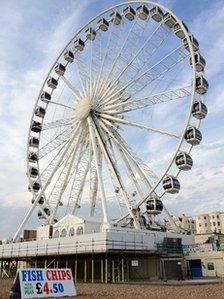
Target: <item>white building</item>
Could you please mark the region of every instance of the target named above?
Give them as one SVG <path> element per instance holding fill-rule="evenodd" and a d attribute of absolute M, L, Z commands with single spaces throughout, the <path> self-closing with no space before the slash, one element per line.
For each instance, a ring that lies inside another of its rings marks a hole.
<path fill-rule="evenodd" d="M 196 228 L 195 221 L 191 216 L 187 216 L 183 214 L 183 215 L 180 216 L 172 215 L 172 218 L 177 226 L 181 228 L 186 231 L 190 232 L 194 234 L 196 232 Z"/>
<path fill-rule="evenodd" d="M 196 230 L 197 234 L 206 234 L 215 232 L 218 233 L 224 233 L 224 213 L 222 212 L 212 212 L 210 213 L 197 215 L 196 218 Z"/>
<path fill-rule="evenodd" d="M 42 226 L 37 228 L 37 240 L 41 240 L 48 239 L 50 235 L 53 238 L 57 238 L 70 237 L 78 235 L 95 233 L 101 231 L 102 220 L 94 218 L 89 217 L 88 219 L 84 219 L 77 216 L 71 215 L 67 215 L 64 217 L 55 224 L 52 226 L 46 225 L 48 226 Z"/>

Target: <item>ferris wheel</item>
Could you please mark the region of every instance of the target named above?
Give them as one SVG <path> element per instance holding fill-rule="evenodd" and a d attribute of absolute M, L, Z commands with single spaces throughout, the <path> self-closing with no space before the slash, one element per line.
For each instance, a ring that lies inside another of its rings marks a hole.
<path fill-rule="evenodd" d="M 207 110 L 204 100 L 208 87 L 204 72 L 206 63 L 199 50 L 199 43 L 184 23 L 168 9 L 161 5 L 150 1 L 130 1 L 112 7 L 96 16 L 81 28 L 58 56 L 44 82 L 35 105 L 30 126 L 27 147 L 27 173 L 29 181 L 29 189 L 33 197 L 30 209 L 23 221 L 14 239 L 18 238 L 21 230 L 34 212 L 46 224 L 54 224 L 58 218 L 68 214 L 102 218 L 104 226 L 121 225 L 140 229 L 155 224 L 154 220 L 165 208 L 162 202 L 164 195 L 178 193 L 180 189 L 179 172 L 190 170 L 194 164 L 190 154 L 192 147 L 199 144 L 203 138 L 199 129 L 201 119 L 205 118 Z"/>

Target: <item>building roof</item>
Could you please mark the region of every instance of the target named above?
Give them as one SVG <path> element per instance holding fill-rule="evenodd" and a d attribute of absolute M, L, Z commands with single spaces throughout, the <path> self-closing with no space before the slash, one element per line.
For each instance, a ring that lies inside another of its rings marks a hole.
<path fill-rule="evenodd" d="M 69 214 L 60 219 L 57 223 L 53 225 L 55 227 L 67 225 L 71 225 L 80 224 L 87 222 L 94 223 L 102 223 L 102 220 L 98 218 L 92 217 L 83 218 L 78 216 L 72 215 L 71 214 L 69 215 Z"/>

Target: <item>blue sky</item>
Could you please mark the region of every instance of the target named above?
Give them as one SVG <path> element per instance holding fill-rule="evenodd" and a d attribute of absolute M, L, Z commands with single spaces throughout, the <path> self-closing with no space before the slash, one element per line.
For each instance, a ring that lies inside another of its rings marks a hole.
<path fill-rule="evenodd" d="M 0 111 L 0 222 L 0 238 L 13 234 L 30 204 L 30 195 L 27 191 L 26 164 L 26 141 L 32 110 L 41 85 L 48 71 L 57 55 L 78 29 L 86 22 L 101 11 L 122 1 L 100 0 L 86 0 L 42 1 L 32 0 L 8 1 L 0 0 Z M 209 111 L 208 117 L 202 124 L 203 142 L 193 153 L 195 164 L 191 173 L 182 176 L 183 186 L 179 195 L 174 197 L 167 204 L 171 211 L 177 213 L 193 214 L 213 210 L 224 210 L 223 196 L 224 192 L 224 117 L 224 92 L 223 88 L 224 66 L 223 54 L 224 50 L 224 0 L 164 0 L 159 2 L 173 10 L 175 14 L 185 21 L 199 41 L 201 50 L 207 62 L 206 74 L 210 84 L 209 92 L 206 99 Z"/>

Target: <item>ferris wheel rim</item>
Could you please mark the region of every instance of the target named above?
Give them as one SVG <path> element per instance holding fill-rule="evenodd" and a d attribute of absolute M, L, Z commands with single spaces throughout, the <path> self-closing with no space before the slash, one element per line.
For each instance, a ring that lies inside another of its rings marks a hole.
<path fill-rule="evenodd" d="M 178 21 L 184 32 L 188 42 L 190 50 L 190 54 L 192 59 L 192 71 L 193 77 L 191 97 L 191 102 L 188 116 L 180 140 L 172 159 L 169 165 L 160 177 L 156 185 L 151 191 L 150 193 L 152 193 L 161 182 L 162 180 L 168 172 L 174 161 L 175 157 L 177 154 L 183 142 L 185 132 L 190 122 L 191 116 L 192 118 L 191 111 L 194 102 L 195 92 L 195 82 L 196 76 L 195 61 L 193 48 L 191 44 L 190 39 L 186 30 L 182 24 L 182 21 L 171 11 L 162 5 L 159 4 L 151 1 L 129 1 L 111 7 L 108 9 L 102 12 L 96 16 L 88 22 L 80 29 L 63 49 L 53 64 L 42 86 L 35 105 L 34 107 L 33 114 L 31 120 L 32 122 L 34 115 L 35 109 L 37 106 L 40 96 L 41 93 L 45 85 L 47 80 L 53 69 L 56 63 L 63 54 L 65 50 L 76 37 L 90 24 L 95 20 L 106 13 L 115 9 L 115 8 L 134 3 L 145 4 L 151 4 L 160 7 L 171 14 Z M 29 148 L 28 143 L 27 146 L 27 155 L 28 157 Z M 31 129 L 29 129 L 28 140 L 29 140 Z M 27 158 L 27 167 L 29 167 L 29 163 Z M 137 205 L 140 206 L 144 201 L 140 204 Z M 200 125 L 200 120 L 198 126 L 199 127 Z M 178 175 L 180 171 L 179 170 L 177 175 Z M 190 151 L 192 147 L 191 145 L 190 149 Z M 38 154 L 39 152 L 39 147 L 38 149 Z"/>

